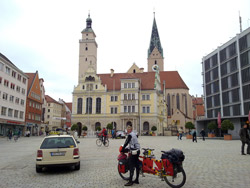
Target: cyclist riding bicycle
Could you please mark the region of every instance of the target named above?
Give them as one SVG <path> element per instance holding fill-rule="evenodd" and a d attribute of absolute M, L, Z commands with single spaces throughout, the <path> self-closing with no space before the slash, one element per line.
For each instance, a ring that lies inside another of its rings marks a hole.
<path fill-rule="evenodd" d="M 107 131 L 105 127 L 104 126 L 102 132 L 101 130 L 102 141 L 105 146 L 105 144 L 107 136 Z"/>

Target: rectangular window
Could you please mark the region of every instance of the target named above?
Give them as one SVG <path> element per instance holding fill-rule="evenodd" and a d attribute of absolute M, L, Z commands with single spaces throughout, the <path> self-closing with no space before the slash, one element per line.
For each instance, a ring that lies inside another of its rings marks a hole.
<path fill-rule="evenodd" d="M 205 79 L 206 83 L 210 82 L 211 80 L 211 76 L 210 72 L 211 71 L 205 73 Z"/>
<path fill-rule="evenodd" d="M 228 77 L 224 77 L 226 78 L 222 78 L 221 82 L 222 80 L 222 84 L 221 87 L 222 85 L 222 90 L 228 89 Z"/>
<path fill-rule="evenodd" d="M 0 85 L 2 82 L 2 77 L 0 77 Z"/>
<path fill-rule="evenodd" d="M 207 84 L 206 87 L 206 95 L 210 95 L 211 93 L 211 84 Z"/>
<path fill-rule="evenodd" d="M 142 95 L 142 100 L 145 100 L 145 95 Z"/>
<path fill-rule="evenodd" d="M 128 88 L 131 88 L 131 83 L 128 83 Z"/>
<path fill-rule="evenodd" d="M 0 62 L 0 71 L 4 70 L 3 69 L 4 64 Z"/>
<path fill-rule="evenodd" d="M 128 106 L 128 113 L 132 112 L 131 111 L 131 106 Z"/>
<path fill-rule="evenodd" d="M 135 88 L 135 83 L 132 83 L 132 88 Z"/>
<path fill-rule="evenodd" d="M 24 112 L 22 111 L 20 111 L 19 116 L 20 119 L 23 119 Z"/>
<path fill-rule="evenodd" d="M 229 91 L 225 92 L 222 94 L 222 98 L 223 104 L 228 104 L 229 102 L 229 92 L 227 92 Z"/>
<path fill-rule="evenodd" d="M 227 62 L 221 65 L 221 76 L 226 75 L 228 73 L 227 68 Z"/>
<path fill-rule="evenodd" d="M 25 94 L 25 90 L 26 89 L 22 88 L 22 94 Z M 40 100 L 40 97 L 36 97 L 36 99 Z"/>
<path fill-rule="evenodd" d="M 21 75 L 19 73 L 17 78 L 20 82 L 21 80 Z"/>
<path fill-rule="evenodd" d="M 10 102 L 14 102 L 14 96 L 10 95 L 9 100 Z"/>
<path fill-rule="evenodd" d="M 241 104 L 239 104 L 231 106 L 233 107 L 233 115 L 236 116 L 241 114 L 240 105 Z"/>
<path fill-rule="evenodd" d="M 124 112 L 127 113 L 127 106 L 124 106 Z"/>
<path fill-rule="evenodd" d="M 250 81 L 250 68 L 245 68 L 247 69 L 242 70 L 242 83 L 244 83 Z"/>
<path fill-rule="evenodd" d="M 8 99 L 8 94 L 4 92 L 3 93 L 3 99 L 6 100 Z"/>
<path fill-rule="evenodd" d="M 223 110 L 224 116 L 230 116 L 230 107 L 228 106 L 224 107 L 223 106 Z"/>
<path fill-rule="evenodd" d="M 238 102 L 239 100 L 239 89 L 237 88 L 231 91 L 232 97 L 232 102 Z"/>
<path fill-rule="evenodd" d="M 124 88 L 127 88 L 127 83 L 124 83 Z"/>
<path fill-rule="evenodd" d="M 21 99 L 21 103 L 20 103 L 23 107 L 24 105 L 24 101 L 25 100 Z"/>
<path fill-rule="evenodd" d="M 132 113 L 136 112 L 135 111 L 135 106 L 132 106 Z"/>
<path fill-rule="evenodd" d="M 127 94 L 124 94 L 124 100 L 127 100 Z"/>
<path fill-rule="evenodd" d="M 239 47 L 241 52 L 245 49 L 247 48 L 247 35 L 243 36 L 243 37 L 239 39 Z"/>
<path fill-rule="evenodd" d="M 15 90 L 15 84 L 11 83 L 10 88 L 14 90 Z"/>
<path fill-rule="evenodd" d="M 149 100 L 150 100 L 150 95 L 148 95 L 150 94 L 146 95 L 146 99 Z"/>
<path fill-rule="evenodd" d="M 112 106 L 111 108 L 111 114 L 115 113 L 114 112 L 114 110 Z"/>
<path fill-rule="evenodd" d="M 115 101 L 118 101 L 118 96 L 115 96 Z"/>
<path fill-rule="evenodd" d="M 243 99 L 245 100 L 250 99 L 250 85 L 247 85 L 243 86 Z M 249 109 L 250 109 L 250 108 L 249 107 Z M 249 111 L 249 110 L 248 109 L 248 111 Z"/>
<path fill-rule="evenodd" d="M 128 94 L 128 100 L 131 100 L 131 94 Z"/>
<path fill-rule="evenodd" d="M 9 81 L 8 80 L 4 80 L 4 86 L 8 87 L 9 85 Z"/>
<path fill-rule="evenodd" d="M 17 118 L 18 118 L 18 110 L 15 110 L 14 113 L 14 117 Z"/>
<path fill-rule="evenodd" d="M 235 58 L 231 60 L 230 63 L 230 72 L 232 72 L 238 69 L 237 66 L 237 58 Z"/>
<path fill-rule="evenodd" d="M 146 107 L 143 107 L 142 112 L 145 113 L 146 113 Z"/>
<path fill-rule="evenodd" d="M 135 94 L 132 94 L 132 100 L 135 100 Z"/>
<path fill-rule="evenodd" d="M 150 113 L 150 107 L 148 105 L 147 109 L 147 113 Z"/>
<path fill-rule="evenodd" d="M 20 86 L 16 86 L 16 91 L 19 92 L 20 92 L 20 88 L 21 90 Z"/>
<path fill-rule="evenodd" d="M 26 78 L 23 78 L 23 83 L 26 84 Z"/>
<path fill-rule="evenodd" d="M 16 97 L 15 102 L 17 104 L 19 104 L 19 99 L 20 98 Z"/>
<path fill-rule="evenodd" d="M 205 60 L 205 70 L 208 70 L 210 67 L 210 59 L 206 59 L 208 60 Z"/>
<path fill-rule="evenodd" d="M 14 71 L 12 71 L 12 77 L 16 78 L 16 72 Z"/>
<path fill-rule="evenodd" d="M 249 59 L 249 54 L 250 52 L 248 51 L 240 55 L 241 67 L 243 67 L 250 64 Z"/>
<path fill-rule="evenodd" d="M 117 114 L 117 107 L 115 107 L 115 114 Z"/>
<path fill-rule="evenodd" d="M 10 75 L 10 68 L 6 66 L 5 73 L 6 71 L 6 74 Z"/>
<path fill-rule="evenodd" d="M 114 96 L 111 96 L 111 101 L 114 101 Z"/>
<path fill-rule="evenodd" d="M 13 116 L 13 109 L 9 108 L 8 111 L 8 116 L 11 117 Z"/>
<path fill-rule="evenodd" d="M 6 116 L 7 108 L 2 106 L 1 111 L 1 115 Z"/>
<path fill-rule="evenodd" d="M 235 55 L 236 53 L 236 47 L 235 42 L 233 43 L 228 47 L 229 51 L 229 57 L 231 57 Z"/>

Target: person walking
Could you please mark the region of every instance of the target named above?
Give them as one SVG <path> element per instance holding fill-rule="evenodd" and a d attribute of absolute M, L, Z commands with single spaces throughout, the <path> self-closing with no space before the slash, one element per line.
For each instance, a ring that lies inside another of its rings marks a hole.
<path fill-rule="evenodd" d="M 193 142 L 196 142 L 197 144 L 197 136 L 196 129 L 194 129 L 192 134 L 193 138 Z"/>
<path fill-rule="evenodd" d="M 129 163 L 129 167 L 130 171 L 129 182 L 124 185 L 127 186 L 131 186 L 134 184 L 132 183 L 139 184 L 139 159 L 140 149 L 140 145 L 138 141 L 138 139 L 136 135 L 132 130 L 132 128 L 131 126 L 127 126 L 127 130 L 128 136 L 126 140 L 122 149 L 122 152 L 124 152 L 127 145 L 129 145 L 128 150 L 129 148 L 130 154 L 128 159 Z M 136 178 L 133 182 L 134 168 L 136 168 Z"/>
<path fill-rule="evenodd" d="M 13 134 L 11 129 L 9 129 L 8 133 L 8 137 L 10 141 L 12 138 L 12 136 Z"/>
<path fill-rule="evenodd" d="M 202 131 L 200 133 L 202 137 L 203 141 L 205 141 L 205 132 L 203 128 Z"/>
<path fill-rule="evenodd" d="M 13 136 L 14 134 L 14 141 L 17 142 L 18 138 L 18 130 L 17 129 L 15 130 Z"/>
<path fill-rule="evenodd" d="M 73 136 L 77 142 L 78 134 L 76 130 L 75 129 Z"/>
<path fill-rule="evenodd" d="M 247 154 L 249 154 L 250 156 L 250 137 L 248 132 L 248 128 L 247 124 L 244 124 L 243 128 L 241 128 L 239 134 L 242 144 L 241 149 L 241 154 L 243 155 L 247 155 L 244 153 L 244 149 L 246 143 L 248 145 L 247 148 Z"/>
<path fill-rule="evenodd" d="M 178 132 L 179 134 L 179 140 L 182 140 L 183 132 L 182 128 L 180 128 Z"/>

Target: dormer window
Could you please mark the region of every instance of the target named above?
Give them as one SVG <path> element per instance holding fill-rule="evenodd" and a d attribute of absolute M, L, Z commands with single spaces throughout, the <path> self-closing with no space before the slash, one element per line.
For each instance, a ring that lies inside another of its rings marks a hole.
<path fill-rule="evenodd" d="M 134 68 L 133 73 L 136 73 L 136 70 Z"/>

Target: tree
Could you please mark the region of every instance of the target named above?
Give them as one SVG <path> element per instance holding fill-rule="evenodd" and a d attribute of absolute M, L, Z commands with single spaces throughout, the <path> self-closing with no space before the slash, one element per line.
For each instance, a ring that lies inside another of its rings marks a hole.
<path fill-rule="evenodd" d="M 96 131 L 101 131 L 101 127 L 99 126 L 97 126 L 96 129 Z"/>
<path fill-rule="evenodd" d="M 153 132 L 157 130 L 157 127 L 156 126 L 152 126 L 151 131 L 153 131 Z"/>
<path fill-rule="evenodd" d="M 214 121 L 210 121 L 212 122 L 209 122 L 207 128 L 211 131 L 209 132 L 213 132 L 213 130 L 215 130 L 217 126 L 215 122 Z"/>
<path fill-rule="evenodd" d="M 85 131 L 89 130 L 88 129 L 88 127 L 87 126 L 83 126 L 82 130 Z"/>
<path fill-rule="evenodd" d="M 78 129 L 78 128 L 77 124 L 73 124 L 71 127 L 71 131 L 79 130 Z"/>
<path fill-rule="evenodd" d="M 185 128 L 189 129 L 189 133 L 190 135 L 190 130 L 195 128 L 194 124 L 191 122 L 186 122 L 185 127 Z"/>
<path fill-rule="evenodd" d="M 107 124 L 107 128 L 108 130 L 112 130 L 113 128 L 113 127 L 112 123 L 108 123 L 110 124 Z"/>
<path fill-rule="evenodd" d="M 225 121 L 224 119 L 221 125 L 221 129 L 225 131 L 230 130 L 234 130 L 234 126 L 232 122 L 231 121 L 226 119 Z"/>

